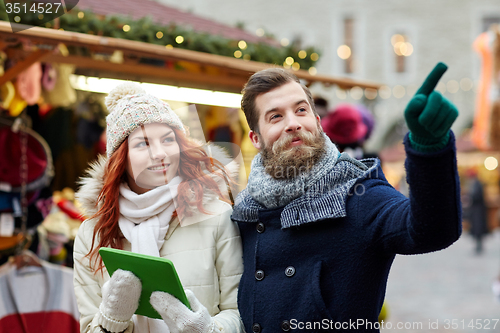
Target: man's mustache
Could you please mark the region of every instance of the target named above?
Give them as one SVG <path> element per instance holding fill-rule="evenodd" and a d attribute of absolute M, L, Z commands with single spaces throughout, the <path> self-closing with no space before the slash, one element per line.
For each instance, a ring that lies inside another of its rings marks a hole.
<path fill-rule="evenodd" d="M 294 139 L 298 138 L 306 145 L 310 146 L 314 144 L 315 135 L 313 133 L 304 131 L 302 132 L 298 132 L 293 134 L 289 134 L 285 136 L 280 137 L 272 146 L 272 152 L 275 154 L 281 151 L 287 150 L 287 149 L 290 145 Z"/>

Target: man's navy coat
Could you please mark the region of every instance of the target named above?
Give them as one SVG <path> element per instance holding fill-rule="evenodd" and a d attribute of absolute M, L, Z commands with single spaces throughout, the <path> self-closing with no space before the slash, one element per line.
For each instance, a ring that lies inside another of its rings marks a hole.
<path fill-rule="evenodd" d="M 244 272 L 239 286 L 238 301 L 239 310 L 247 332 L 257 332 L 272 333 L 284 331 L 318 332 L 339 329 L 343 331 L 378 332 L 377 319 L 383 303 L 390 266 L 396 254 L 419 254 L 443 249 L 458 239 L 461 233 L 461 211 L 459 181 L 456 162 L 455 141 L 452 133 L 448 146 L 436 153 L 421 153 L 412 149 L 405 137 L 407 179 L 410 189 L 410 198 L 405 197 L 388 183 L 378 162 L 351 188 L 351 193 L 346 199 L 346 217 L 324 219 L 282 229 L 281 219 L 284 207 L 273 209 L 262 209 L 258 211 L 258 220 L 246 221 L 238 217 L 238 203 L 232 216 L 240 227 L 244 252 Z M 297 218 L 302 214 L 298 209 Z"/>

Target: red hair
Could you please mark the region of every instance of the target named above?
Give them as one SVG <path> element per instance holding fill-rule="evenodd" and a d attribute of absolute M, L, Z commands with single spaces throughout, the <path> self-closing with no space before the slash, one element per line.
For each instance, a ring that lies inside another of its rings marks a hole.
<path fill-rule="evenodd" d="M 203 208 L 203 197 L 206 190 L 208 190 L 226 202 L 231 203 L 228 197 L 221 192 L 218 184 L 205 170 L 220 177 L 227 183 L 234 183 L 221 162 L 208 156 L 205 150 L 197 143 L 188 137 L 181 131 L 172 127 L 180 150 L 180 160 L 178 173 L 183 180 L 178 187 L 178 206 L 174 215 L 189 216 L 192 212 L 192 208 L 196 207 L 201 213 L 210 214 Z M 120 214 L 118 198 L 120 184 L 127 181 L 126 172 L 128 153 L 128 137 L 110 157 L 106 165 L 103 180 L 104 184 L 97 201 L 102 204 L 95 215 L 90 218 L 98 220 L 94 229 L 91 248 L 87 256 L 97 264 L 96 273 L 104 268 L 102 260 L 98 254 L 99 247 L 108 247 L 123 249 L 123 236 L 120 231 L 118 221 Z M 98 236 L 99 242 L 94 249 L 94 242 Z"/>

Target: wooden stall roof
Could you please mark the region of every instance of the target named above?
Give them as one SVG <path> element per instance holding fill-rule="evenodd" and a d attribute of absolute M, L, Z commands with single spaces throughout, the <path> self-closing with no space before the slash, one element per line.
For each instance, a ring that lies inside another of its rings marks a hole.
<path fill-rule="evenodd" d="M 277 66 L 264 63 L 176 48 L 172 48 L 141 42 L 45 28 L 33 27 L 13 34 L 10 22 L 0 22 L 0 49 L 20 60 L 0 78 L 0 85 L 14 78 L 20 72 L 36 61 L 71 64 L 76 66 L 76 74 L 106 78 L 124 79 L 196 88 L 239 93 L 250 75 L 260 70 Z M 336 85 L 345 89 L 357 86 L 362 88 L 377 89 L 382 85 L 372 82 L 320 75 L 311 75 L 306 69 L 293 72 L 308 85 L 318 82 L 328 85 Z M 68 47 L 77 46 L 87 49 L 86 55 L 64 55 L 57 51 L 60 43 Z M 25 45 L 24 50 L 12 47 L 21 44 Z M 118 53 L 120 57 L 111 57 Z"/>

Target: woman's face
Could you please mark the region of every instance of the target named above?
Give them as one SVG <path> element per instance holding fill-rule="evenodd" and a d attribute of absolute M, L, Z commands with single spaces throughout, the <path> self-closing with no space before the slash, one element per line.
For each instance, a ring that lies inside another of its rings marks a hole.
<path fill-rule="evenodd" d="M 170 126 L 160 123 L 142 125 L 129 135 L 128 140 L 128 144 L 127 175 L 129 187 L 136 193 L 141 194 L 159 186 L 167 184 L 177 175 L 180 157 L 180 149 L 175 134 Z"/>

